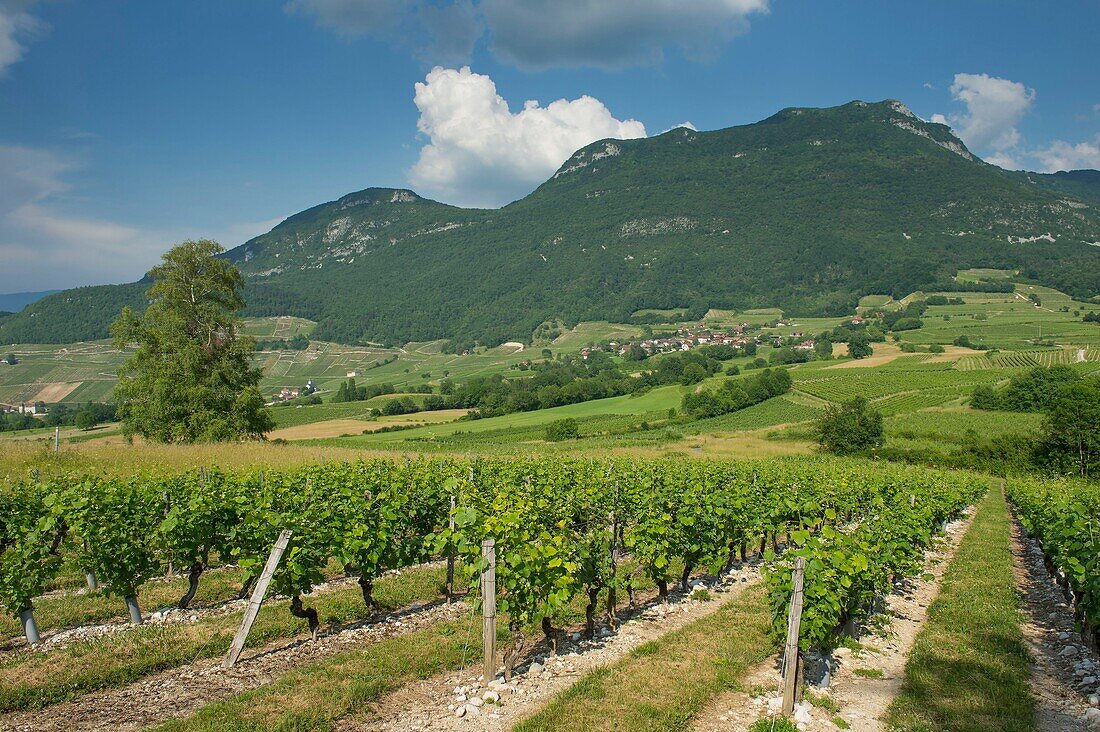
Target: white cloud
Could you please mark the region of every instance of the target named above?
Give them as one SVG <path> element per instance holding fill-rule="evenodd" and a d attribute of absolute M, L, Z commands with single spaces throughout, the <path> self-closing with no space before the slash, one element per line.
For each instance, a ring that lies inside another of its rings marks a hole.
<path fill-rule="evenodd" d="M 135 228 L 107 221 L 69 215 L 59 206 L 58 198 L 70 189 L 63 176 L 79 168 L 74 162 L 48 150 L 0 145 L 0 259 L 5 265 L 0 271 L 0 291 L 33 290 L 139 277 L 164 249 L 165 238 Z"/>
<path fill-rule="evenodd" d="M 1007 170 L 1019 170 L 1024 169 L 1024 165 L 1018 158 L 1011 154 L 1003 151 L 999 151 L 988 155 L 984 158 L 985 162 L 992 164 Z"/>
<path fill-rule="evenodd" d="M 980 151 L 1005 152 L 1019 145 L 1021 137 L 1016 125 L 1031 106 L 1035 98 L 1035 91 L 1018 82 L 982 74 L 959 73 L 955 75 L 951 90 L 954 99 L 966 104 L 967 112 L 961 115 L 950 115 L 946 118 L 967 146 Z"/>
<path fill-rule="evenodd" d="M 728 41 L 748 31 L 750 15 L 768 13 L 768 0 L 632 0 L 628 2 L 607 2 L 603 0 L 530 0 L 523 2 L 508 0 L 482 0 L 480 7 L 492 36 L 491 49 L 501 59 L 522 67 L 534 69 L 587 66 L 614 68 L 659 63 L 668 46 L 679 46 L 688 58 L 703 59 L 711 57 Z"/>
<path fill-rule="evenodd" d="M 409 174 L 410 183 L 421 192 L 460 205 L 497 206 L 526 194 L 553 173 L 575 150 L 601 138 L 637 138 L 646 136 L 644 125 L 636 120 L 618 121 L 601 101 L 587 95 L 573 100 L 560 99 L 542 108 L 536 100 L 526 101 L 522 110 L 513 114 L 490 77 L 472 72 L 467 66 L 459 70 L 436 67 L 427 76 L 425 82 L 416 84 L 414 101 L 420 112 L 417 128 L 430 139 Z"/>
<path fill-rule="evenodd" d="M 1100 169 L 1100 134 L 1093 141 L 1074 144 L 1060 140 L 1054 140 L 1048 147 L 1033 151 L 1032 155 L 1039 163 L 1038 169 L 1044 172 L 1053 172 L 1087 168 Z"/>
<path fill-rule="evenodd" d="M 42 29 L 42 24 L 28 12 L 36 0 L 0 0 L 0 75 L 3 75 L 10 66 L 18 62 L 24 55 L 26 50 L 23 39 Z"/>
<path fill-rule="evenodd" d="M 0 292 L 48 289 L 100 283 L 133 281 L 141 277 L 170 246 L 188 238 L 213 238 L 229 248 L 267 231 L 282 221 L 283 217 L 259 221 L 233 223 L 208 231 L 152 229 L 76 214 L 69 210 L 67 195 L 71 188 L 66 177 L 82 168 L 78 162 L 51 150 L 21 146 L 0 145 L 0 264 Z"/>
<path fill-rule="evenodd" d="M 688 121 L 683 121 L 664 130 L 659 134 L 663 134 L 667 132 L 681 128 L 685 128 L 694 131 L 698 131 L 698 129 L 692 122 Z"/>
<path fill-rule="evenodd" d="M 1098 104 L 1094 104 L 1092 108 L 1094 113 L 1100 114 L 1100 103 L 1096 103 Z"/>

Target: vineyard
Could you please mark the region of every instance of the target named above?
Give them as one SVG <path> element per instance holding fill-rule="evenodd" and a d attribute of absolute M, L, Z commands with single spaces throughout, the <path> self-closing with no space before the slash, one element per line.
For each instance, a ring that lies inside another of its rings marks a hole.
<path fill-rule="evenodd" d="M 599 618 L 614 624 L 618 598 L 652 586 L 664 600 L 673 586 L 684 590 L 699 571 L 717 571 L 764 551 L 769 602 L 774 609 L 785 608 L 791 594 L 789 564 L 796 555 L 808 562 L 802 641 L 804 647 L 831 648 L 848 622 L 862 617 L 897 578 L 918 572 L 924 552 L 940 528 L 986 489 L 984 480 L 966 474 L 818 459 L 745 462 L 544 459 L 536 460 L 424 460 L 397 462 L 383 460 L 315 465 L 293 470 L 236 472 L 204 470 L 169 477 L 101 478 L 84 475 L 32 478 L 8 485 L 0 495 L 0 601 L 11 615 L 20 617 L 28 641 L 36 643 L 35 603 L 65 564 L 79 566 L 139 624 L 143 621 L 140 599 L 151 581 L 173 566 L 186 575 L 189 585 L 177 604 L 185 608 L 193 599 L 214 559 L 237 564 L 246 587 L 254 581 L 278 532 L 290 528 L 293 537 L 271 583 L 274 592 L 289 598 L 289 611 L 316 635 L 326 595 L 309 594 L 332 576 L 333 564 L 356 576 L 364 614 L 369 614 L 378 580 L 388 571 L 451 555 L 467 578 L 474 581 L 484 565 L 480 553 L 483 538 L 496 540 L 498 605 L 512 639 L 505 665 L 509 670 L 537 628 L 552 642 L 571 605 L 581 602 L 588 637 Z M 74 681 L 25 681 L 37 653 L 7 662 L 3 710 L 32 707 L 68 698 Z M 90 686 L 111 686 L 156 669 L 132 659 Z M 188 652 L 209 656 L 222 646 L 200 645 Z M 785 614 L 775 614 L 775 639 L 784 632 Z M 123 662 L 104 658 L 105 668 Z"/>
<path fill-rule="evenodd" d="M 956 389 L 958 393 L 969 392 L 978 384 L 993 383 L 1006 376 L 995 369 L 960 373 L 944 369 L 916 370 L 882 370 L 876 369 L 857 374 L 848 374 L 803 380 L 795 378 L 795 390 L 835 402 L 839 402 L 858 396 L 871 400 L 906 392 L 918 391 Z"/>
<path fill-rule="evenodd" d="M 1072 480 L 1037 480 L 1017 479 L 1009 482 L 1008 494 L 1024 527 L 1040 541 L 1044 553 L 1071 602 L 1077 620 L 1083 624 L 1084 635 L 1091 635 L 1094 643 L 1100 642 L 1100 490 L 1095 485 Z"/>
<path fill-rule="evenodd" d="M 1008 352 L 991 352 L 987 354 L 965 356 L 958 361 L 956 367 L 962 371 L 970 371 L 990 369 L 1019 368 L 1028 369 L 1040 366 L 1049 367 L 1057 365 L 1094 364 L 1100 361 L 1100 348 L 1064 349 L 1027 350 Z"/>

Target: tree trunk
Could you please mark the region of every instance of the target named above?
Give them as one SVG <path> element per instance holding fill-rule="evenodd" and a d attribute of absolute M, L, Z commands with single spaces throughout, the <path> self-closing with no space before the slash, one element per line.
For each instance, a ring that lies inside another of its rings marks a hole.
<path fill-rule="evenodd" d="M 747 541 L 742 541 L 740 545 L 740 558 L 743 563 L 747 560 Z"/>
<path fill-rule="evenodd" d="M 728 572 L 732 569 L 737 560 L 737 545 L 736 541 L 731 541 L 729 545 L 727 559 L 723 571 Z"/>
<path fill-rule="evenodd" d="M 360 587 L 365 605 L 369 613 L 373 608 L 373 579 L 369 577 L 365 574 L 361 573 L 358 579 L 358 583 Z"/>
<path fill-rule="evenodd" d="M 662 605 L 667 606 L 668 602 L 668 585 L 667 580 L 662 578 L 663 579 L 658 580 L 657 584 Z"/>
<path fill-rule="evenodd" d="M 685 564 L 685 566 L 680 579 L 680 588 L 682 592 L 687 592 L 689 588 L 690 575 L 694 567 L 691 563 Z"/>
<path fill-rule="evenodd" d="M 593 587 L 588 590 L 589 601 L 585 611 L 586 623 L 584 636 L 588 639 L 594 638 L 594 621 L 595 611 L 598 603 L 599 587 Z"/>
<path fill-rule="evenodd" d="M 137 600 L 136 596 L 130 596 L 125 597 L 125 601 L 130 616 L 131 624 L 136 625 L 142 625 L 144 621 L 143 620 Z"/>
<path fill-rule="evenodd" d="M 180 599 L 178 605 L 179 609 L 187 609 L 194 598 L 198 588 L 200 577 L 204 569 L 204 565 L 202 561 L 195 561 L 189 569 L 188 574 L 189 587 L 185 594 Z"/>
<path fill-rule="evenodd" d="M 505 657 L 504 662 L 504 676 L 506 681 L 510 682 L 514 666 L 520 655 L 525 645 L 526 641 L 525 637 L 521 629 L 517 626 L 511 626 L 514 641 L 513 647 Z M 492 679 L 486 679 L 487 684 Z"/>
<path fill-rule="evenodd" d="M 249 595 L 256 578 L 253 574 L 246 577 L 238 594 L 237 599 L 246 599 Z"/>
<path fill-rule="evenodd" d="M 37 646 L 41 641 L 35 620 L 33 615 L 33 611 L 30 607 L 19 613 L 19 617 L 23 627 L 24 634 L 30 646 Z"/>
<path fill-rule="evenodd" d="M 319 622 L 317 613 L 314 608 L 303 608 L 302 601 L 299 594 L 292 595 L 290 610 L 292 615 L 307 621 L 313 642 L 316 641 Z"/>
<path fill-rule="evenodd" d="M 543 616 L 541 620 L 541 626 L 545 637 L 551 647 L 553 653 L 557 653 L 557 636 L 549 616 Z"/>

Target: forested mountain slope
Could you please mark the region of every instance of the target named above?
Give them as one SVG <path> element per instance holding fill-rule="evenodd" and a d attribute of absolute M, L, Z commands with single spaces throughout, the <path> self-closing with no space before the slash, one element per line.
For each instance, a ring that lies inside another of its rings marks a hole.
<path fill-rule="evenodd" d="M 897 101 L 855 103 L 827 109 L 787 109 L 759 123 L 704 133 L 681 128 L 648 139 L 599 141 L 580 150 L 532 194 L 499 210 L 462 209 L 430 201 L 404 190 L 368 189 L 294 215 L 272 230 L 227 253 L 248 276 L 248 313 L 298 315 L 320 321 L 314 337 L 349 342 L 368 340 L 390 343 L 441 338 L 492 343 L 529 339 L 533 329 L 546 319 L 627 321 L 640 308 L 686 307 L 699 314 L 709 307 L 736 308 L 777 306 L 796 314 L 836 314 L 850 311 L 862 293 L 903 294 L 947 280 L 961 267 L 1006 267 L 1084 299 L 1100 293 L 1100 205 L 1093 171 L 1054 175 L 1010 173 L 977 160 L 945 126 L 923 122 Z M 102 335 L 110 318 L 66 317 L 81 299 L 67 290 L 0 321 L 0 340 L 55 341 Z M 134 297 L 133 286 L 79 290 L 111 304 Z"/>

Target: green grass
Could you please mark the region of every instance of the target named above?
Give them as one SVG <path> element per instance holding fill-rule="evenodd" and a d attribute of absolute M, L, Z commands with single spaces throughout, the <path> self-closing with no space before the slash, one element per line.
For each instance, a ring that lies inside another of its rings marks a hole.
<path fill-rule="evenodd" d="M 203 619 L 197 622 L 166 625 L 147 625 L 113 636 L 81 642 L 43 654 L 28 652 L 0 662 L 0 711 L 37 708 L 75 697 L 93 690 L 124 685 L 152 673 L 224 654 L 241 620 L 241 611 L 222 616 Z M 376 583 L 375 599 L 383 609 L 393 609 L 438 598 L 445 572 L 442 567 L 423 567 L 383 578 Z M 264 605 L 249 636 L 248 647 L 260 647 L 275 640 L 292 637 L 307 631 L 305 622 L 290 615 L 288 600 L 280 599 Z M 367 616 L 358 585 L 303 599 L 306 605 L 317 609 L 322 626 L 359 621 Z"/>
<path fill-rule="evenodd" d="M 480 617 L 467 615 L 457 620 L 439 623 L 425 629 L 379 642 L 362 650 L 347 652 L 294 669 L 274 682 L 207 706 L 191 717 L 168 722 L 156 728 L 162 732 L 265 732 L 269 730 L 330 730 L 338 720 L 358 710 L 363 710 L 383 695 L 414 679 L 424 679 L 443 671 L 459 667 L 464 662 L 481 655 Z M 501 641 L 506 640 L 506 625 L 498 626 Z"/>
<path fill-rule="evenodd" d="M 887 437 L 921 440 L 955 444 L 962 442 L 969 433 L 975 433 L 982 439 L 1011 434 L 1038 434 L 1043 422 L 1043 415 L 1039 413 L 1030 413 L 976 410 L 964 406 L 940 409 L 928 409 L 911 413 L 890 416 L 884 422 Z"/>
<path fill-rule="evenodd" d="M 901 693 L 890 706 L 888 721 L 892 729 L 911 731 L 977 732 L 991 730 L 1025 732 L 1034 729 L 1033 715 L 1034 701 L 1029 688 L 1029 658 L 1020 627 L 1021 617 L 1014 577 L 1007 508 L 1001 492 L 994 490 L 981 502 L 972 525 L 943 578 L 940 594 L 929 608 L 928 619 L 917 638 L 906 666 L 906 677 Z"/>
<path fill-rule="evenodd" d="M 458 432 L 473 433 L 544 426 L 550 422 L 569 417 L 580 419 L 603 415 L 637 415 L 679 407 L 683 392 L 683 386 L 667 386 L 653 389 L 641 395 L 632 395 L 596 400 L 536 411 L 515 413 L 501 416 L 476 420 L 467 420 L 423 427 L 395 432 L 356 436 L 315 442 L 320 443 L 349 446 L 378 447 L 400 443 L 419 441 L 428 441 L 453 435 Z"/>
<path fill-rule="evenodd" d="M 748 588 L 717 611 L 678 630 L 640 646 L 629 656 L 609 666 L 596 669 L 583 676 L 573 686 L 556 696 L 542 709 L 514 727 L 515 732 L 585 731 L 594 730 L 667 731 L 687 729 L 695 716 L 713 696 L 725 690 L 738 688 L 739 679 L 747 668 L 763 660 L 774 650 L 768 638 L 769 615 L 762 583 Z"/>
<path fill-rule="evenodd" d="M 35 600 L 34 609 L 37 625 L 41 631 L 45 631 L 103 622 L 128 617 L 123 600 L 100 592 L 89 592 L 45 596 Z M 204 572 L 192 606 L 199 607 L 235 597 L 243 581 L 243 573 L 235 568 Z M 188 587 L 186 577 L 175 577 L 167 580 L 156 580 L 145 583 L 139 590 L 139 602 L 144 613 L 175 605 Z M 19 620 L 6 614 L 0 617 L 0 636 L 21 637 L 22 632 Z M 84 583 L 83 575 L 77 573 L 73 578 L 80 584 Z"/>

